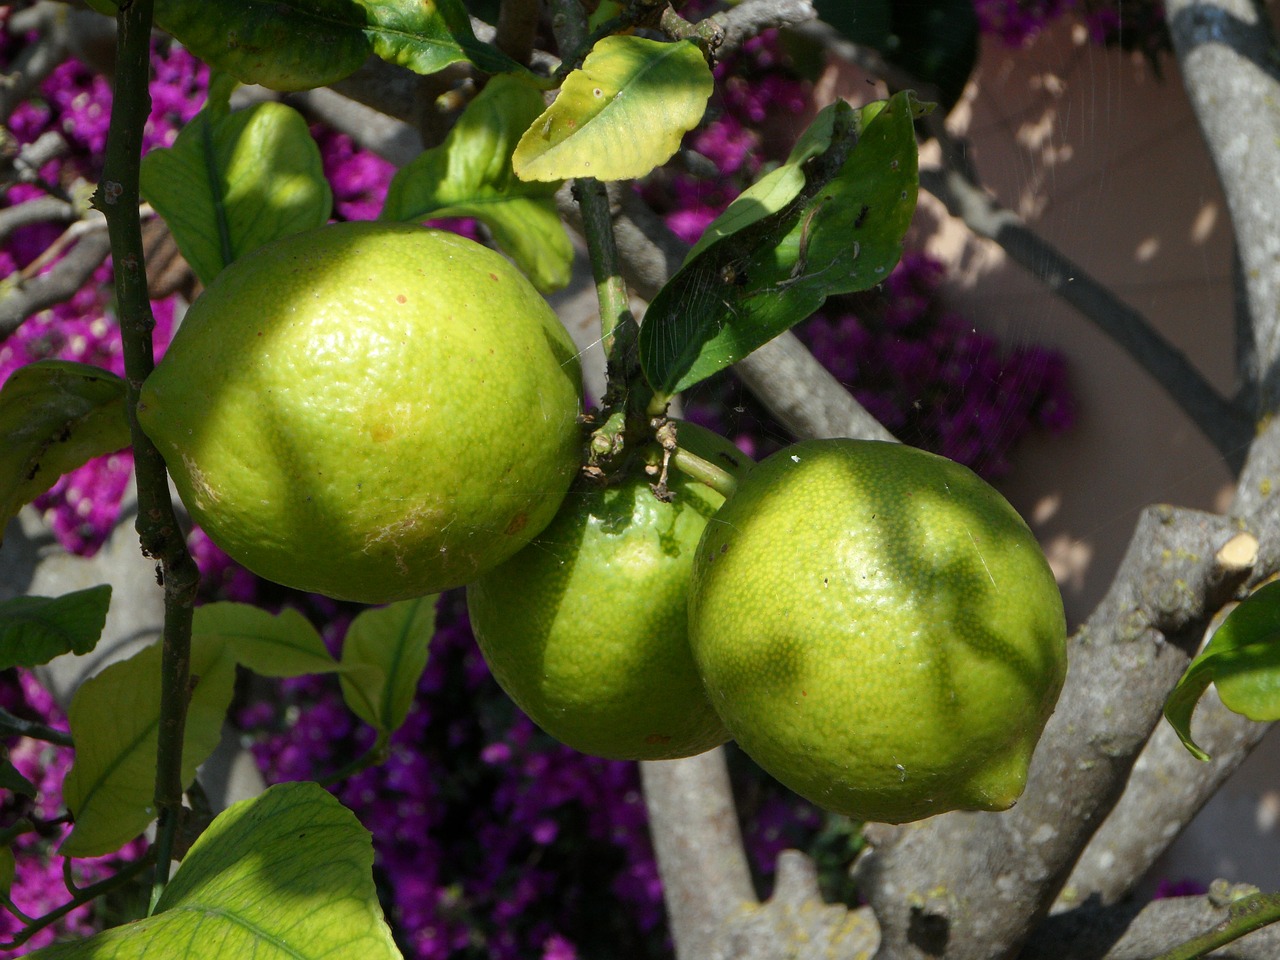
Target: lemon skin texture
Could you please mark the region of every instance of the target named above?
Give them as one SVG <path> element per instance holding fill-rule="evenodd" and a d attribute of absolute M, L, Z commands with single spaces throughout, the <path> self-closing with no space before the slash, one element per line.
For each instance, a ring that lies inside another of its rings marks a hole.
<path fill-rule="evenodd" d="M 953 809 L 1002 810 L 1012 805 L 1024 789 L 1030 757 L 1066 678 L 1065 623 L 1060 593 L 1036 540 L 1017 513 L 996 491 L 960 464 L 902 445 L 869 441 L 823 440 L 800 443 L 776 453 L 755 467 L 708 527 L 698 549 L 689 600 L 691 646 L 711 699 L 736 741 L 761 767 L 791 789 L 824 808 L 862 820 L 902 823 Z"/>
<path fill-rule="evenodd" d="M 697 544 L 707 522 L 724 501 L 720 495 L 672 470 L 669 483 L 675 498 L 668 504 L 656 499 L 643 472 L 609 489 L 584 482 L 574 485 L 553 522 L 527 548 L 467 587 L 471 625 L 491 672 L 508 695 L 547 733 L 581 752 L 614 759 L 671 759 L 700 753 L 724 742 L 729 735 L 707 699 L 687 644 L 687 590 Z M 749 461 L 731 443 L 692 424 L 681 423 L 677 431 L 679 445 L 733 473 Z"/>
<path fill-rule="evenodd" d="M 371 604 L 415 597 L 463 584 L 516 552 L 552 518 L 579 465 L 581 384 L 575 349 L 558 319 L 526 279 L 501 256 L 468 239 L 411 225 L 358 222 L 327 225 L 270 243 L 226 268 L 191 306 L 165 357 L 142 387 L 137 417 L 164 457 L 183 502 L 195 520 L 226 553 L 260 576 L 302 590 Z"/>

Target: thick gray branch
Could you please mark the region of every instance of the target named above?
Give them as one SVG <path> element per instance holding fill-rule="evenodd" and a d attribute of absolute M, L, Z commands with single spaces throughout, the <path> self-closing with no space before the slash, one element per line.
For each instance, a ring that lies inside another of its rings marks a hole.
<path fill-rule="evenodd" d="M 1111 908 L 1088 906 L 1052 917 L 1044 922 L 1019 956 L 1019 960 L 1147 960 L 1185 942 L 1228 919 L 1229 907 L 1204 896 L 1156 900 L 1143 907 L 1128 904 Z M 1273 960 L 1280 955 L 1280 925 L 1274 925 L 1254 932 L 1212 953 L 1213 960 Z"/>
<path fill-rule="evenodd" d="M 739 48 L 743 43 L 767 29 L 797 25 L 816 19 L 817 13 L 810 0 L 746 0 L 724 13 L 715 15 L 725 32 L 725 37 L 718 50 L 720 56 Z"/>
<path fill-rule="evenodd" d="M 1161 722 L 1134 766 L 1133 773 L 1119 802 L 1090 842 L 1071 873 L 1056 909 L 1083 902 L 1091 897 L 1104 904 L 1117 903 L 1130 894 L 1134 886 L 1264 736 L 1270 725 L 1254 722 L 1225 708 L 1211 687 L 1198 705 L 1192 726 L 1196 742 L 1213 757 L 1209 764 L 1193 759 L 1168 723 Z"/>
<path fill-rule="evenodd" d="M 756 903 L 730 787 L 723 750 L 719 749 L 682 760 L 641 763 L 640 768 L 655 850 L 661 868 L 665 903 L 680 960 L 710 960 L 726 919 Z"/>
<path fill-rule="evenodd" d="M 1241 374 L 1256 385 L 1261 411 L 1272 412 L 1280 405 L 1280 230 L 1280 149 L 1280 60 L 1263 5 L 1252 0 L 1166 0 L 1166 16 L 1184 82 L 1220 180 L 1231 215 L 1252 326 L 1252 366 Z"/>

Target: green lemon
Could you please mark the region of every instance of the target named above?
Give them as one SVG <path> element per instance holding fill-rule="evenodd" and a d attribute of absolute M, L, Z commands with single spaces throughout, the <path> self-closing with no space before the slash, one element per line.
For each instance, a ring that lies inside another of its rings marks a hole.
<path fill-rule="evenodd" d="M 409 225 L 361 222 L 330 225 L 272 242 L 223 270 L 189 310 L 166 356 L 143 386 L 137 416 L 163 454 L 185 506 L 216 544 L 256 574 L 299 589 L 371 604 L 417 596 L 465 583 L 515 553 L 552 519 L 577 469 L 580 456 L 580 374 L 573 345 L 555 315 L 526 279 L 505 258 L 466 238 Z"/>
<path fill-rule="evenodd" d="M 792 790 L 828 809 L 867 821 L 905 822 L 953 809 L 1001 810 L 1012 805 L 1025 787 L 1028 762 L 1066 677 L 1065 624 L 1060 593 L 1037 542 L 1018 514 L 997 492 L 962 465 L 900 444 L 824 439 L 787 447 L 755 467 L 708 527 L 698 549 L 689 601 L 690 643 L 712 701 L 735 739 L 758 764 Z"/>
<path fill-rule="evenodd" d="M 541 728 L 581 752 L 617 759 L 669 759 L 696 754 L 723 743 L 729 736 L 707 700 L 687 644 L 686 595 L 696 547 L 705 526 L 724 500 L 718 493 L 673 471 L 670 481 L 673 499 L 668 503 L 657 500 L 644 473 L 609 488 L 582 481 L 571 490 L 555 519 L 528 547 L 469 586 L 467 594 L 471 623 L 483 654 L 500 686 Z M 734 474 L 747 459 L 731 443 L 691 424 L 678 426 L 679 445 Z"/>

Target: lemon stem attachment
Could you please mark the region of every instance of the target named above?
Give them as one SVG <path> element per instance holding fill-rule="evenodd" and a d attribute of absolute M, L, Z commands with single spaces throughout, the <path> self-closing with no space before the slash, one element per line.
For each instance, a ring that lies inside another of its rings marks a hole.
<path fill-rule="evenodd" d="M 707 486 L 721 495 L 725 500 L 729 500 L 737 490 L 737 481 L 731 474 L 707 460 L 683 448 L 678 447 L 671 456 L 670 463 L 677 469 L 694 480 Z"/>

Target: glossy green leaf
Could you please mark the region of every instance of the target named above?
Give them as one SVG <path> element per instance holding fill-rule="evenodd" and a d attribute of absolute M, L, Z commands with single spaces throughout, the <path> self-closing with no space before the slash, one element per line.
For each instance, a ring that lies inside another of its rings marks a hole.
<path fill-rule="evenodd" d="M 476 39 L 463 0 L 274 0 L 270 3 L 241 0 L 155 0 L 155 22 L 213 68 L 228 72 L 243 81 L 282 91 L 302 90 L 331 84 L 353 73 L 372 54 L 421 74 L 432 74 L 455 62 L 468 60 L 487 73 L 524 70 L 499 50 Z M 114 13 L 116 5 L 112 0 L 93 0 L 90 5 L 101 12 Z"/>
<path fill-rule="evenodd" d="M 0 539 L 5 525 L 21 507 L 51 487 L 61 475 L 97 456 L 117 451 L 131 443 L 125 408 L 126 382 L 114 374 L 90 365 L 58 360 L 41 360 L 16 369 L 0 389 Z"/>
<path fill-rule="evenodd" d="M 391 182 L 381 215 L 381 219 L 413 221 L 442 217 L 475 217 L 488 227 L 497 243 L 544 293 L 564 287 L 569 280 L 573 249 L 553 199 L 560 182 L 523 182 L 514 176 L 511 157 L 519 138 L 544 108 L 542 95 L 531 82 L 510 74 L 493 78 L 466 109 L 441 145 L 425 152 L 396 173 Z"/>
<path fill-rule="evenodd" d="M 10 894 L 16 871 L 16 864 L 14 855 L 11 846 L 0 847 L 0 892 L 6 896 Z"/>
<path fill-rule="evenodd" d="M 397 960 L 401 957 L 383 916 L 372 876 L 373 855 L 371 837 L 352 813 L 314 782 L 299 782 L 274 785 L 258 797 L 234 804 L 215 819 L 192 847 L 158 902 L 154 916 L 89 937 L 31 953 L 32 960 L 222 960 L 251 957 L 255 960 L 330 960 L 347 957 L 362 960 Z"/>
<path fill-rule="evenodd" d="M 667 161 L 677 150 L 684 134 L 700 123 L 713 87 L 713 77 L 701 51 L 693 41 L 660 42 L 638 37 L 614 35 L 598 41 L 579 69 L 569 73 L 554 103 L 534 121 L 518 143 L 513 160 L 516 175 L 525 180 L 555 181 L 578 177 L 612 180 L 642 177 Z"/>
<path fill-rule="evenodd" d="M 56 597 L 18 596 L 0 603 L 0 670 L 15 666 L 32 667 L 47 663 L 56 657 L 68 653 L 79 655 L 91 652 L 101 637 L 111 597 L 111 586 L 105 584 Z"/>
<path fill-rule="evenodd" d="M 34 798 L 37 794 L 37 787 L 18 770 L 8 758 L 8 750 L 0 744 L 0 790 L 6 790 L 13 794 L 18 794 Z"/>
<path fill-rule="evenodd" d="M 819 113 L 798 139 L 786 162 L 768 173 L 746 189 L 716 218 L 708 225 L 685 259 L 686 264 L 695 259 L 712 244 L 744 229 L 767 216 L 779 213 L 799 195 L 806 185 L 805 163 L 829 150 L 836 126 L 857 135 L 862 115 L 843 100 L 837 100 Z"/>
<path fill-rule="evenodd" d="M 111 853 L 143 831 L 154 817 L 153 795 L 160 714 L 160 645 L 155 643 L 126 660 L 112 664 L 80 686 L 70 704 L 69 721 L 77 757 L 63 784 L 64 800 L 75 816 L 75 826 L 59 848 L 63 856 L 90 857 Z M 233 690 L 235 661 L 224 644 L 195 636 L 192 645 L 190 670 L 194 683 L 186 724 L 181 775 L 184 784 L 192 782 L 197 767 L 207 759 L 217 744 Z"/>
<path fill-rule="evenodd" d="M 900 258 L 902 241 L 914 212 L 918 186 L 917 157 L 913 123 L 921 108 L 908 91 L 854 113 L 835 112 L 829 145 L 800 164 L 806 180 L 801 191 L 778 209 L 775 195 L 750 195 L 731 206 L 721 223 L 745 225 L 706 246 L 671 278 L 648 307 L 640 333 L 640 360 L 645 374 L 659 399 L 665 399 L 739 360 L 821 307 L 828 296 L 868 289 L 884 280 Z"/>
<path fill-rule="evenodd" d="M 265 102 L 234 112 L 225 112 L 213 101 L 182 129 L 172 148 L 154 150 L 142 159 L 141 192 L 166 220 L 182 253 L 203 284 L 209 284 L 226 265 L 269 241 L 327 223 L 332 207 L 332 191 L 324 175 L 320 153 L 301 114 L 282 103 Z"/>
<path fill-rule="evenodd" d="M 364 611 L 354 619 L 345 637 L 341 658 L 343 671 L 340 677 L 343 696 L 349 708 L 378 731 L 381 738 L 389 737 L 404 721 L 412 704 L 417 685 L 427 661 L 429 643 L 434 632 L 436 597 L 428 596 Z"/>
<path fill-rule="evenodd" d="M 1211 683 L 1215 685 L 1223 704 L 1233 711 L 1256 721 L 1280 720 L 1280 582 L 1272 582 L 1258 589 L 1232 611 L 1218 628 L 1204 649 L 1189 665 L 1165 703 L 1164 714 L 1186 747 L 1198 760 L 1211 759 L 1192 739 L 1190 727 L 1195 707 Z"/>
<path fill-rule="evenodd" d="M 339 665 L 329 653 L 318 630 L 296 609 L 286 608 L 276 615 L 251 604 L 221 602 L 202 605 L 194 611 L 192 635 L 225 646 L 237 662 L 261 676 L 276 677 L 295 677 L 338 670 Z"/>

